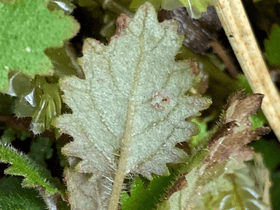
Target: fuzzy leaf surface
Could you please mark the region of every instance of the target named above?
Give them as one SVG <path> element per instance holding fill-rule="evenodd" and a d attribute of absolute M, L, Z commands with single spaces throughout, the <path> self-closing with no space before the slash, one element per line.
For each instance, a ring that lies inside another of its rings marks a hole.
<path fill-rule="evenodd" d="M 0 143 L 0 162 L 4 163 L 8 163 L 13 164 L 3 172 L 6 174 L 10 174 L 13 175 L 22 176 L 26 179 L 23 180 L 23 186 L 30 187 L 41 188 L 43 187 L 46 194 L 47 195 L 52 195 L 57 193 L 61 193 L 59 189 L 56 187 L 56 183 L 55 183 L 51 180 L 51 176 L 42 168 L 40 168 L 32 161 L 26 156 L 20 153 L 15 149 L 11 146 L 9 146 L 6 144 Z"/>
<path fill-rule="evenodd" d="M 63 148 L 64 155 L 79 158 L 81 161 L 75 165 L 75 171 L 82 173 L 89 173 L 93 175 L 90 180 L 96 180 L 113 174 L 118 165 L 119 155 L 123 155 L 124 148 L 127 153 L 125 169 L 122 173 L 137 173 L 151 179 L 151 174 L 163 175 L 167 170 L 166 163 L 179 161 L 186 156 L 184 151 L 174 146 L 178 143 L 185 141 L 191 137 L 196 130 L 196 126 L 184 119 L 198 115 L 200 111 L 210 106 L 210 100 L 196 96 L 187 96 L 188 90 L 192 87 L 195 77 L 189 68 L 187 62 L 175 62 L 174 58 L 182 43 L 182 38 L 177 33 L 177 28 L 174 21 L 167 21 L 159 24 L 152 4 L 146 3 L 136 13 L 134 19 L 127 19 L 128 26 L 106 46 L 95 40 L 91 39 L 86 40 L 83 52 L 84 56 L 80 62 L 85 74 L 85 80 L 74 77 L 65 78 L 61 82 L 61 87 L 64 92 L 64 100 L 74 113 L 58 117 L 56 124 L 62 132 L 73 136 L 74 140 Z M 71 171 L 67 176 L 71 177 Z"/>

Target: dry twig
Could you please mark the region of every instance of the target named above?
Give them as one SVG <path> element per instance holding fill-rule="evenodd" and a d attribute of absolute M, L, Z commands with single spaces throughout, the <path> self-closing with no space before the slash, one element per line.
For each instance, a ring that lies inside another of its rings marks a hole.
<path fill-rule="evenodd" d="M 237 58 L 250 85 L 254 92 L 255 93 L 261 93 L 265 95 L 263 100 L 262 109 L 271 126 L 279 141 L 280 141 L 280 99 L 276 88 L 271 79 L 259 48 L 253 33 L 245 11 L 243 6 L 241 0 L 218 0 L 218 3 L 215 7 L 221 22 L 226 33 Z"/>

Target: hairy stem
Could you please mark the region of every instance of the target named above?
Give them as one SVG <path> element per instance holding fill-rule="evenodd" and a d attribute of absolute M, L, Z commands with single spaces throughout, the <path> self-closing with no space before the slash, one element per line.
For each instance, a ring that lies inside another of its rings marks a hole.
<path fill-rule="evenodd" d="M 280 99 L 276 88 L 271 79 L 266 66 L 260 50 L 257 43 L 253 33 L 245 11 L 243 6 L 241 0 L 218 0 L 218 4 L 215 6 L 220 20 L 227 35 L 235 54 L 250 85 L 254 93 L 261 93 L 265 95 L 262 105 L 262 109 L 264 113 L 279 141 L 280 141 Z"/>

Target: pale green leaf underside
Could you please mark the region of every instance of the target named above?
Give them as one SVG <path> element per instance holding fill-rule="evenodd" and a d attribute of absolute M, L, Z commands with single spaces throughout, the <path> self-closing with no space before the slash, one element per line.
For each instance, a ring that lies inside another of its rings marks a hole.
<path fill-rule="evenodd" d="M 64 147 L 64 153 L 69 156 L 79 157 L 81 161 L 76 168 L 79 172 L 93 173 L 96 178 L 105 175 L 110 171 L 115 170 L 117 166 L 117 159 L 122 145 L 121 142 L 123 138 L 130 138 L 128 147 L 130 152 L 127 162 L 126 173 L 139 173 L 150 178 L 152 173 L 161 175 L 167 171 L 166 162 L 177 162 L 186 155 L 182 150 L 175 148 L 176 144 L 186 140 L 192 135 L 196 128 L 192 123 L 185 121 L 186 118 L 197 115 L 199 111 L 206 108 L 210 105 L 210 101 L 197 96 L 188 96 L 184 95 L 191 87 L 195 77 L 185 62 L 175 62 L 174 58 L 182 43 L 182 37 L 177 35 L 177 28 L 174 21 L 158 23 L 155 11 L 151 4 L 147 3 L 138 9 L 133 19 L 119 37 L 113 39 L 107 47 L 95 40 L 90 39 L 86 40 L 83 52 L 84 56 L 80 62 L 86 76 L 85 80 L 74 77 L 64 79 L 61 83 L 65 101 L 72 110 L 73 114 L 64 115 L 58 118 L 56 126 L 60 128 L 62 133 L 66 133 L 74 137 L 74 141 Z"/>

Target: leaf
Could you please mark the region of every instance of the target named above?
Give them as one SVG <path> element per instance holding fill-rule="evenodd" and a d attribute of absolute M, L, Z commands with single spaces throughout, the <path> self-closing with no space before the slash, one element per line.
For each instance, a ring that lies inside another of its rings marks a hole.
<path fill-rule="evenodd" d="M 5 177 L 0 179 L 0 209 L 5 210 L 9 210 L 22 209 L 27 210 L 42 209 L 46 209 L 46 206 L 42 198 L 40 198 L 39 194 L 34 189 L 22 188 L 21 183 L 22 180 L 17 177 Z"/>
<path fill-rule="evenodd" d="M 0 161 L 4 163 L 9 163 L 13 165 L 4 171 L 5 174 L 8 174 L 20 176 L 24 176 L 25 178 L 23 182 L 23 186 L 30 187 L 34 187 L 38 188 L 43 187 L 45 191 L 47 196 L 62 192 L 56 186 L 56 184 L 51 181 L 51 177 L 45 172 L 43 168 L 40 168 L 33 163 L 32 161 L 22 154 L 18 153 L 14 148 L 5 144 L 0 143 Z"/>
<path fill-rule="evenodd" d="M 122 207 L 123 210 L 139 210 L 154 209 L 156 208 L 156 204 L 162 199 L 162 194 L 163 196 L 166 192 L 166 188 L 172 183 L 170 183 L 173 177 L 171 176 L 155 176 L 152 180 L 148 185 L 147 187 L 144 187 L 144 184 L 141 178 L 137 177 L 134 180 L 130 188 L 130 195 L 129 195 L 125 192 L 123 192 L 121 197 Z"/>
<path fill-rule="evenodd" d="M 166 10 L 170 10 L 175 8 L 182 7 L 184 6 L 180 0 L 162 0 L 162 2 L 161 7 Z"/>
<path fill-rule="evenodd" d="M 209 6 L 206 12 L 202 13 L 200 19 L 193 19 L 190 13 L 185 7 L 181 7 L 175 8 L 169 11 L 165 11 L 163 14 L 163 19 L 168 19 L 175 18 L 178 22 L 178 33 L 184 35 L 184 45 L 188 48 L 192 50 L 193 52 L 198 53 L 205 54 L 210 47 L 210 41 L 218 39 L 218 32 L 222 27 L 214 6 Z"/>
<path fill-rule="evenodd" d="M 32 76 L 41 73 L 48 73 L 51 66 L 51 62 L 44 53 L 44 51 L 47 47 L 56 46 L 62 46 L 63 40 L 71 38 L 78 31 L 78 26 L 71 17 L 66 17 L 63 13 L 63 11 L 50 11 L 46 8 L 44 0 L 17 0 L 13 1 L 4 1 L 4 3 L 0 2 L 0 11 L 1 15 L 0 26 L 1 41 L 0 39 L 1 53 L 0 64 L 1 68 L 0 83 L 0 91 L 6 91 L 8 86 L 8 76 L 7 72 L 10 70 L 17 70 L 25 74 Z"/>
<path fill-rule="evenodd" d="M 211 139 L 208 147 L 209 151 L 209 155 L 203 162 L 208 164 L 207 168 L 211 167 L 218 163 L 222 163 L 227 160 L 228 160 L 231 155 L 236 154 L 242 159 L 243 158 L 245 160 L 252 155 L 253 150 L 249 147 L 246 147 L 246 145 L 253 141 L 258 139 L 262 135 L 268 134 L 271 130 L 267 127 L 261 127 L 251 130 L 252 125 L 248 118 L 252 114 L 256 113 L 260 108 L 263 96 L 262 94 L 250 94 L 243 98 L 243 92 L 239 91 L 230 99 L 226 106 L 224 118 L 218 130 L 215 135 Z"/>
<path fill-rule="evenodd" d="M 64 41 L 64 43 L 62 47 L 52 47 L 48 48 L 44 51 L 47 56 L 48 56 L 52 63 L 54 71 L 54 75 L 57 75 L 58 77 L 62 77 L 66 75 L 75 75 L 81 78 L 84 78 L 83 73 L 80 66 L 78 65 L 76 56 L 76 52 L 74 48 L 69 42 L 70 41 Z"/>
<path fill-rule="evenodd" d="M 210 140 L 207 149 L 209 153 L 204 159 L 202 163 L 188 173 L 186 177 L 188 187 L 181 191 L 173 194 L 169 199 L 171 208 L 175 210 L 184 208 L 189 209 L 217 209 L 217 205 L 219 204 L 221 209 L 235 208 L 240 209 L 240 203 L 239 203 L 230 199 L 234 197 L 225 197 L 230 194 L 234 193 L 236 182 L 231 176 L 232 180 L 230 181 L 225 177 L 229 176 L 224 174 L 235 174 L 237 170 L 245 167 L 244 160 L 251 160 L 254 154 L 252 148 L 246 146 L 247 144 L 258 139 L 260 135 L 265 135 L 271 130 L 265 127 L 261 127 L 251 131 L 251 123 L 248 118 L 250 114 L 253 114 L 260 109 L 262 99 L 264 95 L 258 94 L 251 94 L 244 97 L 242 91 L 238 91 L 228 102 L 219 129 Z M 231 206 L 221 207 L 227 200 L 232 201 Z M 206 199 L 205 204 L 210 206 L 204 206 L 203 202 L 203 196 Z M 247 196 L 243 198 L 245 199 L 253 195 Z M 253 202 L 257 203 L 258 198 Z M 250 192 L 249 188 L 244 188 Z M 207 197 L 210 193 L 213 195 Z"/>
<path fill-rule="evenodd" d="M 37 161 L 35 162 L 43 167 L 47 168 L 47 164 L 46 164 L 45 160 L 50 159 L 53 155 L 53 149 L 51 148 L 52 144 L 51 139 L 38 136 L 32 143 L 30 147 L 30 151 L 28 155 L 32 160 Z"/>
<path fill-rule="evenodd" d="M 265 46 L 265 49 L 267 56 L 266 56 L 269 61 L 273 64 L 276 65 L 280 65 L 280 54 L 279 50 L 280 46 L 280 26 L 276 25 L 273 25 L 270 36 L 269 35 L 269 40 L 265 40 L 264 42 Z"/>
<path fill-rule="evenodd" d="M 252 126 L 251 130 L 255 129 L 256 128 L 264 126 L 265 123 L 268 124 L 268 122 L 265 116 L 262 111 L 259 111 L 257 114 L 253 115 L 250 116 L 249 119 L 252 124 Z M 247 94 L 249 93 L 253 93 L 253 92 L 249 84 L 249 83 L 246 78 L 243 74 L 236 75 L 238 80 L 237 87 L 238 89 L 242 89 L 243 92 Z"/>
<path fill-rule="evenodd" d="M 73 176 L 83 176 L 85 186 L 92 185 L 92 189 L 100 182 L 112 179 L 115 173 L 123 178 L 129 173 L 138 173 L 150 179 L 152 174 L 163 175 L 167 170 L 166 163 L 179 161 L 187 155 L 182 150 L 175 147 L 176 143 L 187 141 L 196 130 L 196 126 L 184 119 L 198 115 L 200 110 L 207 108 L 210 104 L 210 100 L 195 95 L 191 96 L 187 91 L 192 87 L 195 78 L 188 66 L 188 62 L 175 62 L 174 57 L 181 46 L 183 40 L 177 34 L 176 24 L 172 21 L 167 21 L 161 24 L 158 23 L 156 14 L 151 4 L 145 3 L 137 12 L 133 20 L 128 19 L 128 26 L 106 46 L 95 40 L 87 39 L 83 51 L 84 56 L 80 62 L 85 74 L 85 80 L 74 77 L 65 78 L 61 82 L 61 87 L 64 92 L 64 99 L 66 103 L 72 110 L 73 114 L 64 115 L 58 118 L 56 124 L 62 133 L 66 133 L 74 137 L 74 141 L 66 145 L 63 149 L 64 154 L 71 157 L 70 168 L 66 175 L 68 180 Z M 71 185 L 70 197 L 75 195 L 78 202 L 78 197 L 91 195 L 79 194 L 79 190 Z M 105 209 L 108 201 L 94 200 L 99 205 L 98 209 Z M 77 172 L 91 174 L 90 183 L 85 181 L 86 176 Z M 85 209 L 85 206 L 76 206 L 80 203 L 74 203 L 72 208 Z M 113 182 L 121 187 L 123 179 Z M 100 198 L 105 198 L 101 193 Z"/>
<path fill-rule="evenodd" d="M 254 171 L 248 167 L 244 167 L 234 172 L 235 173 L 225 174 L 224 178 L 228 179 L 232 186 L 231 190 L 227 191 L 220 191 L 218 195 L 210 193 L 204 196 L 204 204 L 206 209 L 230 209 L 232 208 L 239 209 L 258 210 L 256 209 L 265 210 L 269 209 L 261 200 L 262 196 L 261 196 L 260 192 L 255 185 L 260 183 L 253 179 L 252 175 Z"/>
<path fill-rule="evenodd" d="M 133 9 L 135 9 L 139 7 L 147 1 L 145 0 L 132 0 L 131 5 L 130 3 L 130 8 Z M 162 0 L 149 0 L 150 3 L 156 8 L 160 8 L 161 4 L 162 4 Z"/>
<path fill-rule="evenodd" d="M 8 89 L 7 93 L 13 96 L 17 96 L 19 98 L 15 106 L 14 112 L 17 117 L 32 117 L 30 129 L 32 130 L 34 134 L 38 134 L 43 132 L 51 128 L 52 123 L 57 116 L 61 114 L 62 105 L 61 102 L 61 92 L 58 85 L 57 81 L 52 82 L 48 82 L 46 77 L 36 75 L 34 79 L 31 78 L 21 73 L 12 71 L 9 72 L 10 82 L 9 91 Z"/>
<path fill-rule="evenodd" d="M 200 18 L 202 13 L 206 11 L 208 6 L 216 4 L 217 0 L 147 0 L 152 4 L 153 4 L 156 9 L 162 8 L 163 9 L 167 10 L 171 10 L 175 8 L 184 7 L 187 9 L 188 13 L 191 18 L 196 19 Z M 145 2 L 147 2 L 144 0 L 132 0 L 131 5 L 130 3 L 130 8 L 135 9 L 137 8 Z"/>
<path fill-rule="evenodd" d="M 215 165 L 212 169 L 207 171 L 207 173 L 203 173 L 204 167 L 198 167 L 194 169 L 186 175 L 188 186 L 182 190 L 173 194 L 169 200 L 171 210 L 187 209 L 202 210 L 207 209 L 211 210 L 218 209 L 241 209 L 256 210 L 254 209 L 268 210 L 268 206 L 262 202 L 263 191 L 260 191 L 256 186 L 262 184 L 252 176 L 254 174 L 256 167 L 249 167 L 248 163 L 244 164 L 243 160 L 239 159 L 238 156 L 233 156 L 233 159 L 229 160 L 225 165 Z"/>
<path fill-rule="evenodd" d="M 200 120 L 194 118 L 192 121 L 198 124 L 199 126 L 200 131 L 199 134 L 192 137 L 192 141 L 189 144 L 189 146 L 194 147 L 199 146 L 204 140 L 204 139 L 208 137 L 209 135 L 207 131 L 207 122 L 202 121 L 198 121 Z"/>
<path fill-rule="evenodd" d="M 206 11 L 208 6 L 211 4 L 211 0 L 179 0 L 187 9 L 189 14 L 191 18 L 195 18 L 196 19 L 200 18 L 201 14 L 201 13 Z"/>
<path fill-rule="evenodd" d="M 22 131 L 13 129 L 11 128 L 7 128 L 4 132 L 2 136 L 0 137 L 0 141 L 3 143 L 10 143 L 14 141 L 15 139 L 19 139 L 23 141 L 24 140 L 27 138 L 31 137 L 31 133 L 29 132 Z"/>
<path fill-rule="evenodd" d="M 74 4 L 72 4 L 71 0 L 51 0 L 48 5 L 48 7 L 50 10 L 59 9 L 63 10 L 65 13 L 70 14 L 72 13 L 75 8 L 76 8 Z"/>

